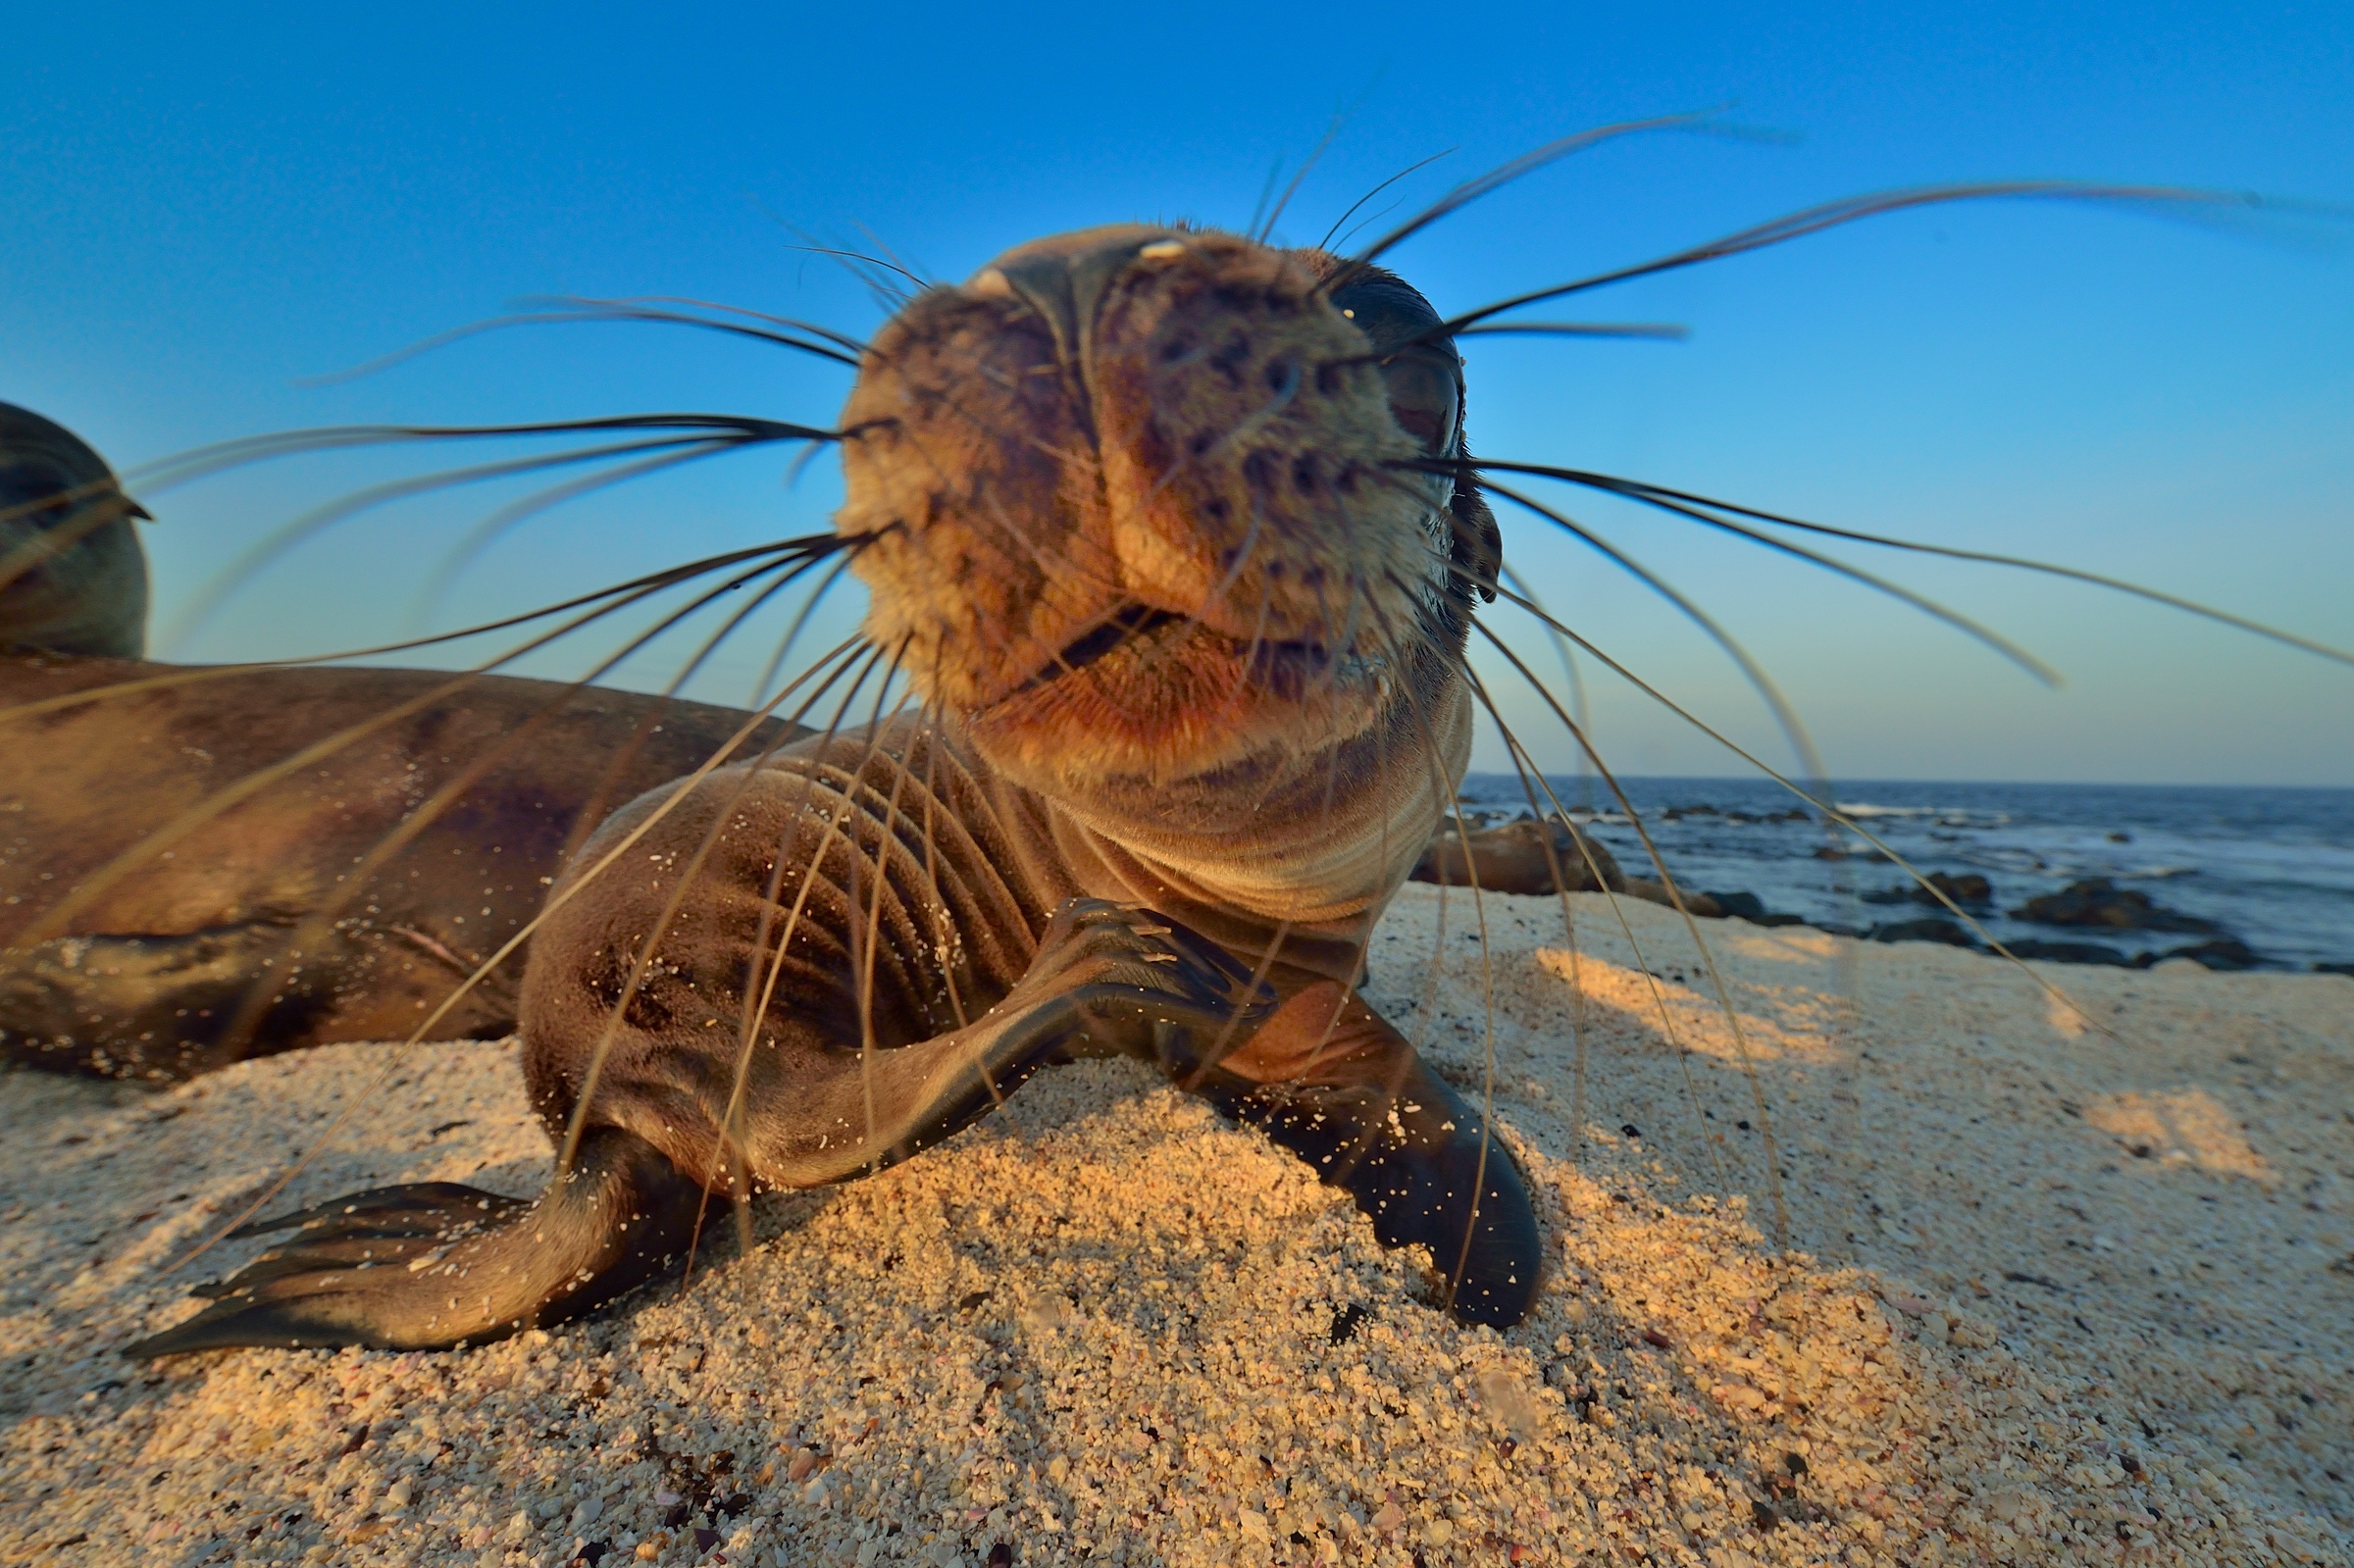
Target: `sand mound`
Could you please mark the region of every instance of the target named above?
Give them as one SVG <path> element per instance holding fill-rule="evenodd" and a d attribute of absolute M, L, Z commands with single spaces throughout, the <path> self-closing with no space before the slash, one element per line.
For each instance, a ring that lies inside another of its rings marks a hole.
<path fill-rule="evenodd" d="M 876 1180 L 758 1204 L 748 1254 L 721 1221 L 690 1286 L 653 1289 L 585 1323 L 456 1355 L 236 1351 L 138 1368 L 111 1347 L 185 1313 L 185 1285 L 252 1255 L 246 1242 L 167 1278 L 163 1266 L 241 1205 L 359 1089 L 384 1049 L 348 1046 L 255 1063 L 168 1094 L 13 1075 L 0 1082 L 0 1561 L 516 1563 L 1573 1562 L 2346 1561 L 2354 1492 L 2354 980 L 2047 969 L 2087 1009 L 2089 1024 L 2004 964 L 1959 951 L 1709 923 L 1743 1027 L 1736 1040 L 1672 915 L 1629 907 L 1641 961 L 1602 898 L 1581 897 L 1574 958 L 1551 901 L 1490 899 L 1482 933 L 1465 898 L 1410 886 L 1380 935 L 1370 991 L 1458 1082 L 1479 1087 L 1493 1047 L 1499 1120 L 1544 1209 L 1553 1276 L 1536 1317 L 1509 1335 L 1458 1329 L 1425 1306 L 1424 1258 L 1382 1252 L 1361 1218 L 1286 1155 L 1122 1063 L 1047 1074 L 1002 1116 Z M 440 1178 L 530 1193 L 549 1163 L 503 1045 L 425 1046 L 284 1198 L 305 1203 L 379 1181 Z M 1778 1253 L 1747 1050 L 1772 1119 L 1794 1250 Z"/>

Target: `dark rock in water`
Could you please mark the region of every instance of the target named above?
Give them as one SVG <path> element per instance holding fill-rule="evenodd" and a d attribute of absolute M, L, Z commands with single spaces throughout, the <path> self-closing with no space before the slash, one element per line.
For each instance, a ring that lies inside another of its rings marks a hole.
<path fill-rule="evenodd" d="M 1677 900 L 1664 884 L 1646 879 L 1629 877 L 1625 879 L 1622 891 L 1628 895 L 1673 908 Z M 1676 890 L 1681 897 L 1684 908 L 1694 917 L 1721 918 L 1723 912 L 1712 895 L 1680 888 Z"/>
<path fill-rule="evenodd" d="M 2108 841 L 2120 843 L 2128 843 L 2133 842 L 2133 836 L 2129 832 L 2118 831 L 2107 835 Z"/>
<path fill-rule="evenodd" d="M 1930 887 L 1943 892 L 1953 903 L 1965 906 L 1982 906 L 1990 902 L 1993 889 L 1985 877 L 1973 874 L 1955 876 L 1944 873 L 1931 873 L 1925 878 L 1926 887 L 1917 884 L 1903 884 L 1859 894 L 1863 902 L 1877 904 L 1916 902 L 1944 907 Z"/>
<path fill-rule="evenodd" d="M 2354 962 L 2317 962 L 2312 965 L 2313 972 L 2318 973 L 2354 977 Z"/>
<path fill-rule="evenodd" d="M 1861 938 L 1867 936 L 1865 932 L 1857 928 L 1840 924 L 1825 922 L 1813 923 L 1815 929 L 1829 935 L 1854 938 Z"/>
<path fill-rule="evenodd" d="M 1660 813 L 1660 820 L 1672 822 L 1695 816 L 1718 816 L 1717 808 L 1705 804 L 1668 806 Z"/>
<path fill-rule="evenodd" d="M 1925 880 L 1930 885 L 1955 903 L 1965 905 L 1982 905 L 1991 901 L 1992 889 L 1989 881 L 1981 875 L 1970 874 L 1954 876 L 1943 873 L 1932 873 Z M 1916 902 L 1936 903 L 1937 899 L 1928 889 L 1917 885 L 1911 889 L 1911 896 Z"/>
<path fill-rule="evenodd" d="M 1759 896 L 1747 891 L 1726 892 L 1713 892 L 1702 895 L 1714 903 L 1723 917 L 1740 919 L 1750 923 L 1767 927 L 1776 927 L 1805 924 L 1804 916 L 1769 912 Z"/>
<path fill-rule="evenodd" d="M 2207 934 L 2219 929 L 2213 922 L 2164 908 L 2139 889 L 2118 889 L 2108 878 L 2096 878 L 2073 883 L 2060 892 L 2034 897 L 2011 913 L 2014 918 L 2045 925 Z"/>
<path fill-rule="evenodd" d="M 2140 968 L 2176 958 L 2187 958 L 2211 970 L 2241 971 L 2259 967 L 2263 962 L 2262 958 L 2237 938 L 2224 937 L 2160 953 L 2153 952 L 2140 955 L 2135 962 Z"/>
<path fill-rule="evenodd" d="M 1557 816 L 1540 821 L 1527 818 L 1458 835 L 1451 824 L 1441 829 L 1410 875 L 1412 880 L 1461 887 L 1476 885 L 1486 891 L 1545 895 L 1558 891 L 1556 869 L 1569 891 L 1629 891 L 1628 882 L 1608 847 Z"/>
<path fill-rule="evenodd" d="M 2133 967 L 2133 961 L 2118 950 L 2097 943 L 2066 941 L 2051 941 L 2030 938 L 2011 941 L 2005 944 L 2013 956 L 2022 959 L 2123 967 Z"/>
<path fill-rule="evenodd" d="M 1976 947 L 1976 940 L 1962 925 L 1950 919 L 1932 917 L 1872 927 L 1868 934 L 1869 939 L 1882 942 L 1915 941 L 1930 941 L 1965 947 Z"/>

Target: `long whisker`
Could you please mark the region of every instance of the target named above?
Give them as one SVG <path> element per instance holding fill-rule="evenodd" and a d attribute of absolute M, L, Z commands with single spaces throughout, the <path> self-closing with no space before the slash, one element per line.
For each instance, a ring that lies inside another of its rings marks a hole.
<path fill-rule="evenodd" d="M 428 619 L 463 572 L 502 535 L 528 519 L 586 495 L 691 463 L 724 448 L 698 441 L 680 450 L 666 450 L 605 472 L 593 474 L 537 491 L 495 511 L 476 525 L 445 553 L 426 584 L 418 590 L 413 613 L 417 621 Z"/>
<path fill-rule="evenodd" d="M 1477 200 L 1552 163 L 1615 138 L 1663 129 L 1692 127 L 1705 123 L 1716 112 L 1712 110 L 1623 122 L 1573 133 L 1537 148 L 1455 187 L 1414 217 L 1350 257 L 1353 266 L 1336 270 L 1335 278 L 1344 279 L 1416 233 Z M 1338 286 L 1332 278 L 1319 286 Z"/>
<path fill-rule="evenodd" d="M 789 348 L 856 369 L 857 355 L 791 332 L 697 316 L 688 312 L 653 309 L 628 301 L 557 299 L 542 308 L 519 310 L 439 332 L 346 370 L 297 379 L 295 385 L 314 388 L 341 384 L 372 376 L 461 341 L 515 328 L 577 324 L 640 323 L 696 328 Z M 814 334 L 821 329 L 794 324 L 798 330 Z"/>
<path fill-rule="evenodd" d="M 1997 952 L 2029 978 L 2044 992 L 2070 1009 L 2092 1029 L 2122 1045 L 2128 1042 L 2065 991 L 2017 957 L 1963 907 L 1857 819 L 1839 810 L 1833 801 L 1817 797 L 1711 726 L 1569 628 L 1547 616 L 1538 607 L 1508 592 L 1504 597 L 1541 619 L 1638 690 L 1817 811 L 1825 821 L 1845 828 L 1877 849 Z M 1532 683 L 1543 696 L 1550 697 L 1540 683 Z M 1511 652 L 1499 643 L 1509 658 Z"/>
<path fill-rule="evenodd" d="M 1753 531 L 1738 529 L 1756 541 L 1860 582 L 1960 630 L 2010 660 L 2050 686 L 2065 684 L 2058 671 L 2003 636 L 1942 604 L 1829 556 Z M 1561 516 L 1504 486 L 1489 482 L 1484 487 L 1503 495 L 1573 531 L 1608 554 L 1610 548 Z M 1712 521 L 1671 503 L 1653 501 L 1654 505 L 1672 511 L 1681 511 L 1703 522 Z M 1481 468 L 1493 466 L 1481 460 Z"/>
<path fill-rule="evenodd" d="M 603 600 L 616 600 L 599 614 L 636 602 L 645 591 L 671 586 L 728 567 L 771 556 L 829 555 L 845 543 L 829 531 L 731 551 L 654 573 L 513 616 L 403 641 L 315 655 L 177 670 L 168 675 L 104 684 L 0 709 L 0 724 L 110 698 L 229 679 L 260 669 L 302 668 L 412 650 L 461 640 L 537 621 Z M 594 615 L 576 621 L 568 631 L 594 621 Z"/>
<path fill-rule="evenodd" d="M 1384 190 L 1433 163 L 1452 155 L 1460 149 L 1451 147 L 1418 160 L 1374 186 L 1343 212 L 1317 242 L 1315 249 L 1329 251 L 1335 237 L 1355 215 Z"/>
<path fill-rule="evenodd" d="M 1621 550 L 1583 526 L 1509 488 L 1493 483 L 1482 486 L 1557 524 L 1640 581 L 1702 629 L 1727 654 L 1761 695 L 1811 778 L 1826 778 L 1827 770 L 1799 715 L 1765 670 L 1722 627 L 1682 593 Z"/>
<path fill-rule="evenodd" d="M 1263 222 L 1255 224 L 1249 236 L 1262 245 L 1269 240 L 1282 215 L 1300 188 L 1338 135 L 1345 122 L 1345 116 L 1336 113 L 1316 145 L 1305 159 L 1289 183 L 1265 214 Z"/>
<path fill-rule="evenodd" d="M 1525 306 L 1773 246 L 1866 219 L 1917 208 L 1987 199 L 2018 199 L 2148 206 L 2185 214 L 2258 211 L 2288 206 L 2251 193 L 2209 191 L 2192 188 L 2048 180 L 2010 180 L 1911 187 L 1857 196 L 1817 205 L 1661 257 L 1518 295 L 1458 315 L 1422 335 L 1426 337 L 1451 336 L 1477 323 Z"/>
<path fill-rule="evenodd" d="M 779 441 L 838 441 L 844 432 L 744 416 L 690 413 L 663 413 L 486 426 L 406 426 L 375 425 L 314 428 L 243 437 L 169 456 L 126 471 L 123 481 L 152 494 L 254 462 L 306 454 L 419 441 L 502 439 L 632 431 L 730 435 L 746 444 Z"/>
<path fill-rule="evenodd" d="M 2095 585 L 2208 619 L 2340 663 L 2354 665 L 2354 653 L 2198 602 L 2109 576 L 2037 559 L 1939 545 L 1819 524 L 1637 481 L 1585 471 L 1529 464 L 1495 463 L 1484 459 L 1467 466 L 1541 476 L 1624 497 L 1782 549 L 1787 544 L 1702 509 L 1861 543 L 1951 559 L 2003 566 Z"/>
<path fill-rule="evenodd" d="M 748 442 L 732 436 L 702 434 L 612 443 L 584 449 L 513 459 L 387 481 L 346 495 L 302 515 L 276 530 L 233 559 L 181 610 L 164 639 L 169 644 L 183 639 L 264 565 L 301 541 L 365 511 L 414 496 L 566 467 L 650 453 L 666 453 L 676 460 L 664 467 L 738 450 Z M 550 504 L 586 491 L 559 486 Z"/>
<path fill-rule="evenodd" d="M 1571 719 L 1512 650 L 1487 627 L 1475 622 L 1478 630 L 1539 693 L 1592 760 L 1599 774 L 1643 841 L 1646 850 L 1708 971 L 1751 1088 L 1766 1158 L 1768 1190 L 1772 1206 L 1777 1249 L 1788 1250 L 1789 1221 L 1779 1168 L 1779 1156 L 1763 1088 L 1745 1030 L 1709 944 L 1641 816 L 1609 768 Z"/>
<path fill-rule="evenodd" d="M 1574 835 L 1587 870 L 1606 896 L 1628 943 L 1636 964 L 1645 976 L 1645 983 L 1662 1023 L 1663 1036 L 1674 1050 L 1683 1086 L 1697 1125 L 1704 1115 L 1691 1065 L 1692 1050 L 1676 1028 L 1663 988 L 1645 957 L 1618 895 L 1610 889 L 1590 847 L 1580 835 Z M 1483 683 L 1465 662 L 1464 677 L 1505 739 L 1517 771 L 1521 774 L 1524 790 L 1528 788 L 1525 749 L 1501 715 L 1501 711 Z M 1563 905 L 1564 918 L 1574 940 L 1574 926 L 1567 901 L 1566 886 L 1549 838 L 1546 845 L 1549 865 Z M 1714 1144 L 1709 1142 L 1703 1131 L 1703 1145 L 1719 1188 L 1728 1186 L 1721 1158 Z M 1664 883 L 1668 873 L 1655 852 L 1652 858 Z M 1550 799 L 1554 794 L 1539 773 L 1538 782 Z M 1582 1112 L 1582 1085 L 1575 1099 Z M 1582 1049 L 1582 1035 L 1573 1049 Z M 1583 998 L 1581 990 L 1580 1009 L 1582 1013 Z"/>
<path fill-rule="evenodd" d="M 1677 324 L 1541 322 L 1512 322 L 1509 323 L 1484 323 L 1463 328 L 1453 334 L 1457 337 L 1486 335 L 1534 335 L 1567 337 L 1666 340 L 1682 341 L 1690 337 L 1690 328 Z"/>

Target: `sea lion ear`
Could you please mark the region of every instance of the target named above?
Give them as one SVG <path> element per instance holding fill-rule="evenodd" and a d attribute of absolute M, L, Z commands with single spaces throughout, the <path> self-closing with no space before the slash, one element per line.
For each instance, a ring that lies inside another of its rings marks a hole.
<path fill-rule="evenodd" d="M 1458 430 L 1454 457 L 1458 464 L 1450 506 L 1455 526 L 1454 562 L 1466 583 L 1476 588 L 1483 602 L 1495 602 L 1503 564 L 1503 550 L 1500 528 L 1477 483 L 1471 458 Z"/>

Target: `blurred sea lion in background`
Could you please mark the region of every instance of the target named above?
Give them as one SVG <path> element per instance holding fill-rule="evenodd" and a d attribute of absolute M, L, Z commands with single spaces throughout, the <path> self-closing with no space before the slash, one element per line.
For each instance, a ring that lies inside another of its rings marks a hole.
<path fill-rule="evenodd" d="M 143 661 L 147 567 L 131 519 L 146 517 L 88 444 L 40 415 L 0 404 L 0 1057 L 35 1066 L 130 1078 L 182 1079 L 240 1058 L 319 1043 L 405 1037 L 533 915 L 569 850 L 615 806 L 701 765 L 741 733 L 753 752 L 789 729 L 728 708 L 593 687 L 494 676 L 366 668 L 185 668 Z M 513 1030 L 521 953 L 433 1023 L 436 1037 L 495 1037 Z M 357 728 L 356 742 L 278 775 L 220 810 L 222 791 Z M 56 920 L 58 906 L 102 873 L 108 883 Z"/>
<path fill-rule="evenodd" d="M 147 562 L 132 522 L 150 515 L 123 493 L 111 469 L 93 449 L 66 429 L 29 410 L 0 402 L 0 647 L 42 649 L 71 654 L 134 659 L 144 656 L 148 590 Z"/>

